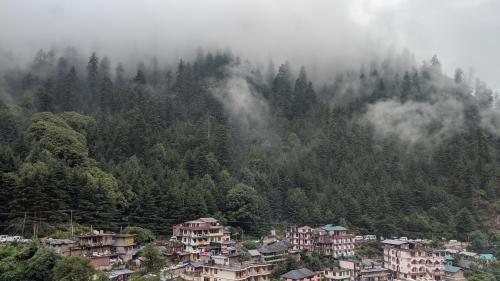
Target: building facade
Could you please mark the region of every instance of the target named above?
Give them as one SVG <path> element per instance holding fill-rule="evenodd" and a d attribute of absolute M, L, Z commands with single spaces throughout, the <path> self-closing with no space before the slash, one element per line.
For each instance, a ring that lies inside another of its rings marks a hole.
<path fill-rule="evenodd" d="M 384 281 L 391 280 L 391 273 L 389 269 L 384 268 L 384 262 L 379 260 L 367 259 L 361 260 L 340 260 L 339 263 L 340 268 L 350 270 L 353 281 Z"/>
<path fill-rule="evenodd" d="M 204 252 L 207 246 L 212 242 L 221 242 L 227 239 L 227 233 L 224 235 L 224 228 L 215 218 L 198 218 L 200 219 L 185 222 L 181 224 L 173 226 L 173 234 L 184 246 L 184 250 L 191 253 L 199 253 Z"/>
<path fill-rule="evenodd" d="M 137 251 L 135 248 L 136 245 L 135 240 L 136 235 L 132 234 L 116 234 L 114 237 L 113 248 L 114 246 L 114 252 L 125 262 L 132 260 L 134 253 L 135 255 Z"/>
<path fill-rule="evenodd" d="M 290 242 L 292 251 L 300 252 L 301 251 L 306 251 L 313 252 L 313 228 L 307 226 L 288 226 L 286 229 L 285 237 L 288 242 Z"/>
<path fill-rule="evenodd" d="M 428 278 L 435 280 L 444 280 L 444 261 L 445 251 L 437 251 L 423 243 L 409 240 L 384 240 L 384 259 L 385 267 L 391 270 L 396 278 L 405 278 L 409 279 Z"/>
<path fill-rule="evenodd" d="M 333 269 L 326 269 L 324 272 L 324 278 L 329 281 L 350 281 L 354 280 L 353 277 L 353 271 L 349 270 L 350 269 L 338 268 L 340 269 L 335 268 Z"/>
<path fill-rule="evenodd" d="M 325 225 L 325 226 L 317 228 L 313 231 L 314 250 L 321 253 L 325 255 L 332 256 L 336 258 L 354 256 L 355 252 L 355 242 L 354 235 L 346 228 L 341 226 Z"/>
<path fill-rule="evenodd" d="M 287 241 L 291 244 L 291 250 L 296 252 L 305 251 L 315 251 L 328 256 L 332 256 L 336 258 L 354 256 L 355 252 L 355 237 L 347 228 L 340 226 L 335 226 L 328 224 L 324 226 L 316 228 L 312 228 L 309 226 L 287 226 L 285 236 Z"/>
<path fill-rule="evenodd" d="M 274 265 L 276 267 L 284 262 L 287 258 L 289 253 L 290 245 L 287 241 L 280 241 L 261 246 L 258 250 L 261 255 L 262 260 L 266 263 Z"/>
<path fill-rule="evenodd" d="M 215 257 L 207 263 L 204 264 L 201 273 L 201 281 L 268 281 L 271 270 L 271 265 L 262 263 L 230 263 L 229 258 L 221 256 L 222 257 Z"/>
<path fill-rule="evenodd" d="M 104 233 L 101 231 L 94 231 L 74 236 L 71 240 L 67 239 L 55 239 L 49 238 L 41 239 L 42 245 L 46 248 L 51 249 L 63 256 L 85 256 L 90 258 L 93 266 L 98 269 L 110 269 L 113 264 L 119 262 L 126 262 L 132 259 L 137 251 L 135 241 L 135 234 L 122 234 Z"/>
<path fill-rule="evenodd" d="M 52 250 L 58 254 L 62 256 L 67 256 L 71 255 L 71 248 L 75 246 L 77 242 L 73 240 L 67 239 L 61 239 L 45 238 L 40 240 L 42 244 L 44 247 Z"/>

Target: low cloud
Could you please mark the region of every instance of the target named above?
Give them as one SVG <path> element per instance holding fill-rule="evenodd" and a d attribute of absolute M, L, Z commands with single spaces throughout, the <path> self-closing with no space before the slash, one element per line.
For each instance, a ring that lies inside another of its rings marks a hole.
<path fill-rule="evenodd" d="M 262 93 L 256 89 L 249 83 L 249 79 L 254 81 L 260 78 L 255 76 L 250 66 L 246 64 L 226 68 L 228 78 L 213 84 L 210 91 L 223 105 L 232 122 L 237 125 L 241 132 L 246 136 L 252 139 L 258 139 L 266 141 L 270 144 L 276 142 L 277 135 L 271 127 L 272 119 L 269 106 Z"/>
<path fill-rule="evenodd" d="M 445 99 L 441 99 L 431 103 L 410 101 L 404 103 L 394 100 L 379 102 L 369 106 L 363 120 L 370 123 L 374 126 L 376 135 L 379 137 L 396 136 L 401 140 L 410 144 L 422 143 L 431 144 L 439 142 L 452 136 L 463 128 L 464 121 L 463 104 L 455 99 L 449 98 Z"/>
<path fill-rule="evenodd" d="M 480 126 L 490 132 L 500 137 L 500 112 L 498 107 L 492 107 L 492 108 L 482 111 L 480 115 L 481 119 Z"/>

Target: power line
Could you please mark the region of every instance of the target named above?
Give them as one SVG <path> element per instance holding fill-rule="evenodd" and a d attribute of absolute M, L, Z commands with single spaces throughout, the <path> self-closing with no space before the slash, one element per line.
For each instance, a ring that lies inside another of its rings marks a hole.
<path fill-rule="evenodd" d="M 76 214 L 78 216 L 94 214 L 95 215 L 102 216 L 108 222 L 97 227 L 119 227 L 132 222 L 139 225 L 147 225 L 149 228 L 162 231 L 167 229 L 160 226 L 156 226 L 155 224 L 162 223 L 168 223 L 172 224 L 182 222 L 176 218 L 165 218 L 153 216 L 142 216 L 128 215 L 124 216 L 119 214 L 96 211 L 82 210 L 62 209 L 60 210 L 30 211 L 6 213 L 0 213 L 1 214 L 6 214 L 10 215 L 15 214 L 24 214 L 21 233 L 24 234 L 25 224 L 29 214 L 38 215 L 37 220 L 46 222 L 49 218 L 42 218 L 39 213 L 48 214 L 55 213 L 68 214 L 70 218 L 70 225 L 73 230 L 73 216 Z M 234 220 L 227 220 L 226 223 L 233 224 L 248 224 L 257 225 L 280 226 L 284 228 L 289 225 L 293 225 L 296 223 L 291 223 L 286 221 L 276 222 L 252 221 Z M 396 232 L 400 233 L 421 236 L 428 236 L 430 235 L 445 236 L 452 233 L 440 232 L 423 232 L 404 230 L 399 230 Z M 136 222 L 135 219 L 146 220 L 149 222 Z M 12 224 L 0 224 L 0 226 L 12 226 Z M 454 233 L 458 235 L 466 235 L 469 233 Z M 308 224 L 314 226 L 322 226 L 318 224 Z M 391 236 L 390 234 L 386 233 L 387 238 Z M 58 225 L 55 223 L 49 223 L 52 225 Z M 16 220 L 15 216 L 12 220 Z M 257 230 L 253 231 L 257 234 Z M 68 225 L 66 224 L 58 224 L 61 225 Z"/>

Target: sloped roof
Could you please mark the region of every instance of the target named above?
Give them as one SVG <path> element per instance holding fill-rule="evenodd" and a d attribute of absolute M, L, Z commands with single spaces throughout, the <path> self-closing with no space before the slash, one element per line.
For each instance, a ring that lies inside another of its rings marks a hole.
<path fill-rule="evenodd" d="M 253 250 L 248 250 L 248 253 L 252 256 L 261 256 L 261 254 L 258 250 L 252 249 Z"/>
<path fill-rule="evenodd" d="M 460 267 L 467 269 L 469 269 L 476 265 L 476 263 L 475 262 L 463 259 L 458 262 L 458 263 Z"/>
<path fill-rule="evenodd" d="M 280 242 L 276 242 L 261 246 L 258 250 L 261 253 L 272 253 L 283 252 L 288 251 L 289 247 L 289 244 L 285 241 L 278 241 Z"/>
<path fill-rule="evenodd" d="M 391 239 L 387 239 L 381 242 L 384 244 L 399 245 L 407 244 L 408 242 L 409 241 L 401 240 L 395 240 Z"/>
<path fill-rule="evenodd" d="M 327 231 L 347 231 L 348 229 L 342 226 L 333 226 L 332 224 L 328 224 L 322 227 L 322 228 Z"/>
<path fill-rule="evenodd" d="M 450 255 L 446 255 L 445 254 L 444 259 L 448 261 L 453 261 L 454 259 L 454 257 Z"/>
<path fill-rule="evenodd" d="M 283 278 L 290 279 L 300 279 L 314 276 L 315 274 L 314 272 L 306 268 L 301 268 L 299 269 L 290 271 L 280 276 Z"/>
<path fill-rule="evenodd" d="M 444 266 L 444 271 L 447 272 L 455 273 L 461 270 L 461 268 L 459 267 L 454 266 L 450 265 L 448 265 L 448 264 Z"/>
<path fill-rule="evenodd" d="M 480 254 L 480 259 L 487 260 L 494 260 L 495 258 L 496 257 L 492 254 Z"/>
<path fill-rule="evenodd" d="M 463 251 L 459 253 L 460 255 L 472 257 L 477 256 L 477 253 L 473 252 L 472 252 Z"/>
<path fill-rule="evenodd" d="M 123 270 L 118 270 L 109 272 L 109 278 L 115 278 L 119 276 L 127 274 L 131 274 L 135 272 L 134 271 L 126 269 L 121 269 Z"/>
<path fill-rule="evenodd" d="M 203 261 L 196 261 L 194 262 L 189 262 L 189 263 L 192 267 L 197 268 L 201 267 L 205 264 L 204 263 Z"/>

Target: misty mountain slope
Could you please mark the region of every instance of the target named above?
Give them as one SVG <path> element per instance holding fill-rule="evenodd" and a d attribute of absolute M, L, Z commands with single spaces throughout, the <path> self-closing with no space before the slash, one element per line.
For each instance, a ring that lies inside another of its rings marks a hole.
<path fill-rule="evenodd" d="M 44 221 L 41 231 L 49 232 L 68 221 L 70 209 L 75 221 L 116 230 L 125 225 L 141 225 L 162 233 L 169 233 L 171 224 L 202 216 L 214 216 L 251 234 L 260 234 L 272 227 L 282 227 L 287 223 L 341 223 L 366 233 L 417 236 L 427 234 L 461 237 L 476 229 L 499 228 L 493 222 L 500 209 L 500 115 L 492 92 L 480 81 L 471 81 L 458 69 L 453 79 L 444 75 L 436 57 L 418 67 L 406 59 L 386 60 L 361 70 L 341 73 L 323 85 L 314 85 L 303 67 L 296 75 L 286 62 L 276 70 L 263 71 L 226 52 L 201 54 L 193 61 L 180 61 L 178 65 L 161 66 L 156 60 L 138 65 L 137 69 L 125 69 L 119 64 L 112 71 L 110 61 L 93 54 L 87 61 L 79 56 L 40 51 L 28 68 L 4 71 L 3 82 L 0 126 L 2 135 L 0 151 L 1 167 L 0 216 L 3 230 L 11 231 L 19 228 L 24 212 L 30 212 L 28 219 Z"/>

